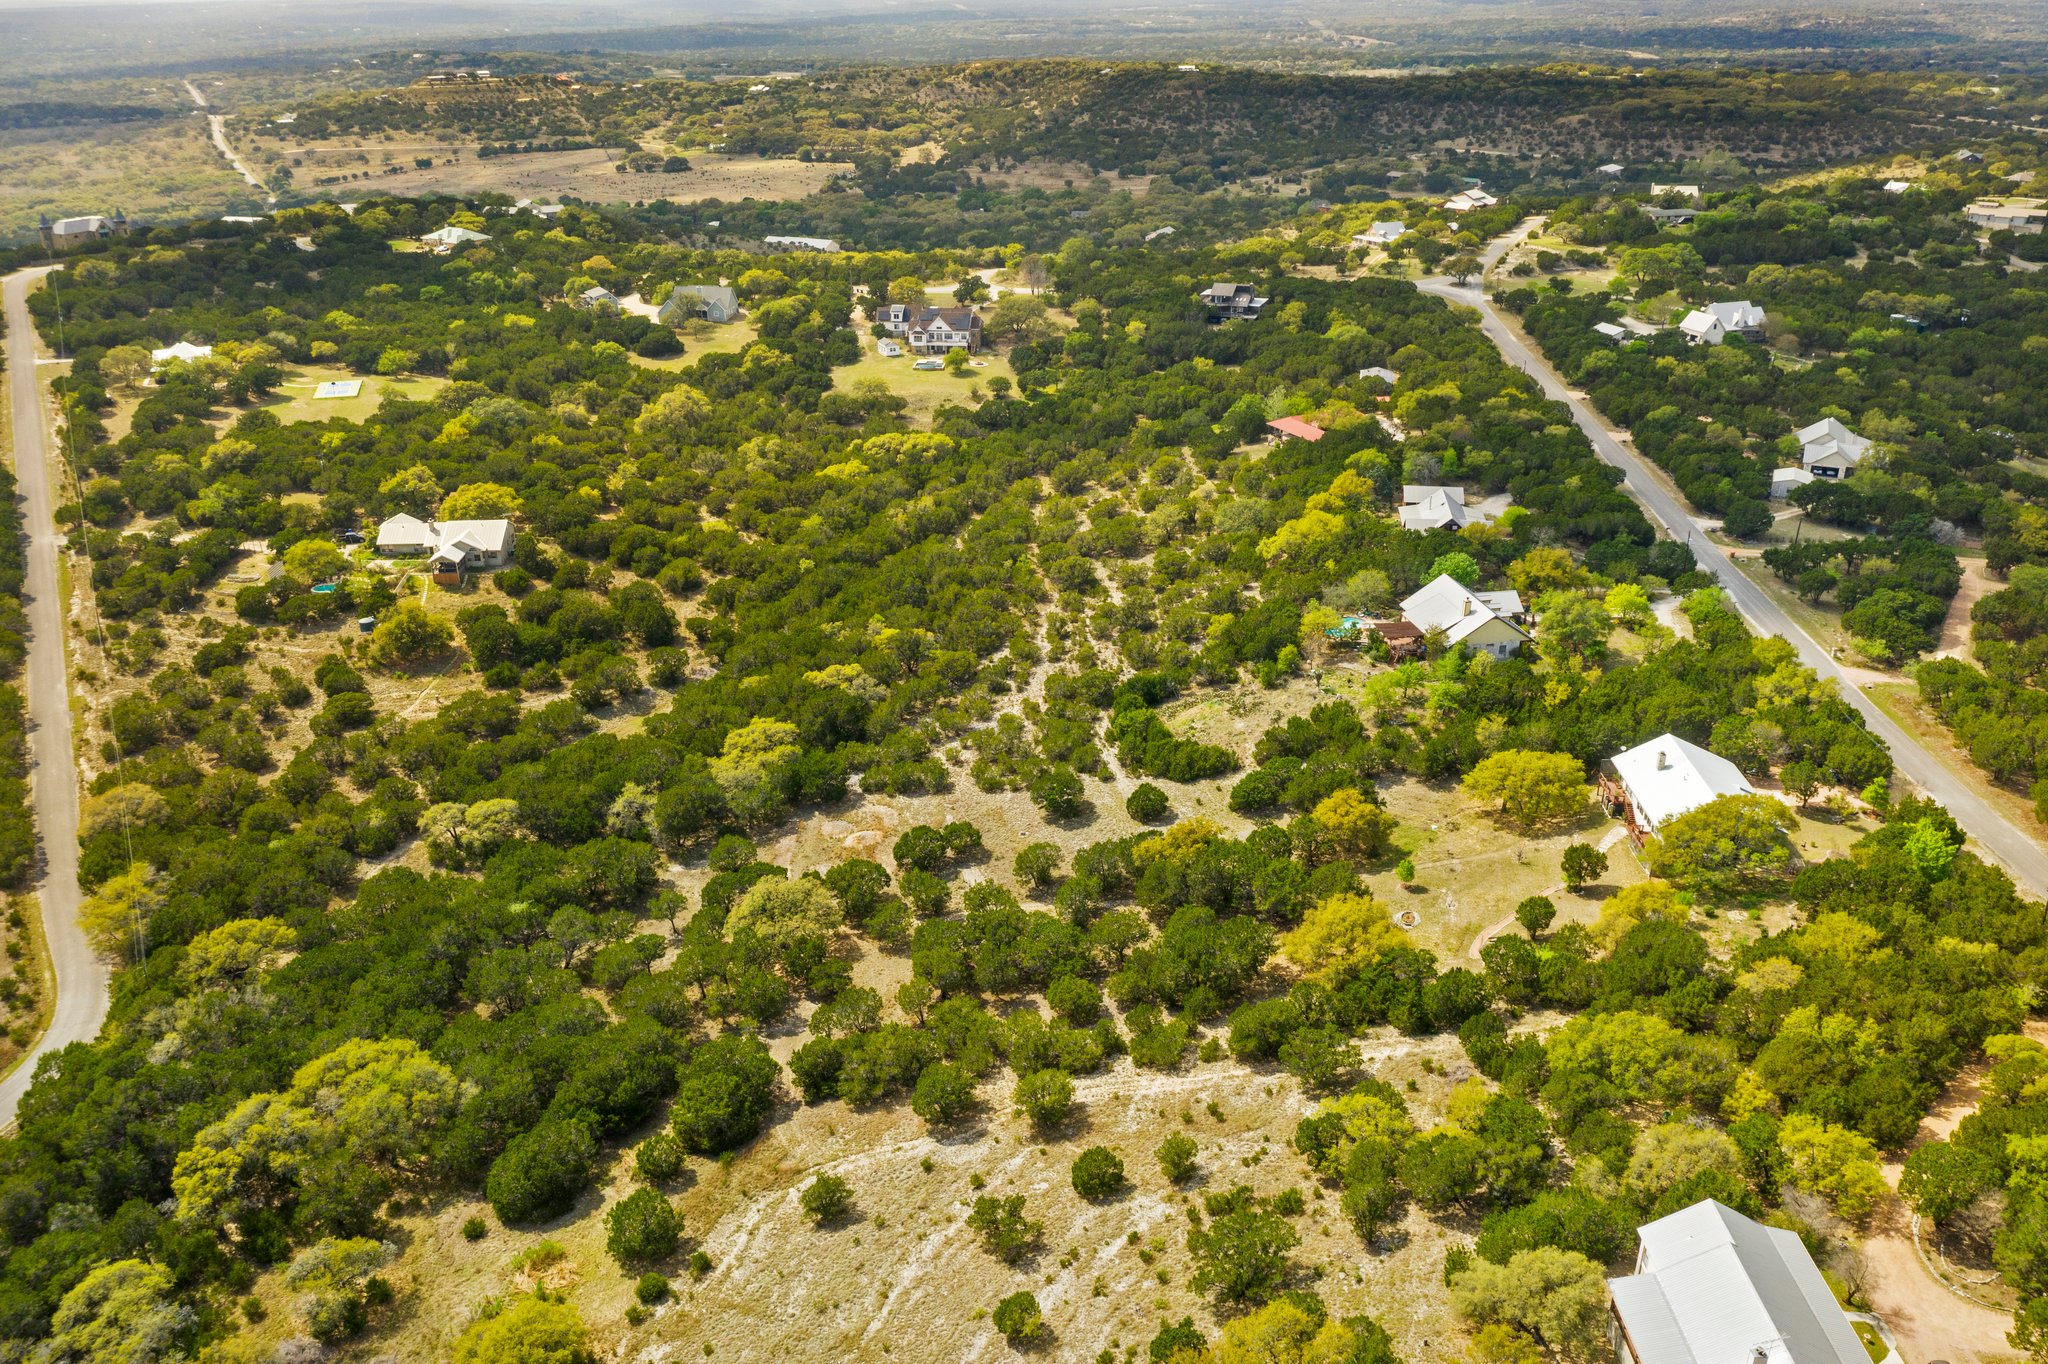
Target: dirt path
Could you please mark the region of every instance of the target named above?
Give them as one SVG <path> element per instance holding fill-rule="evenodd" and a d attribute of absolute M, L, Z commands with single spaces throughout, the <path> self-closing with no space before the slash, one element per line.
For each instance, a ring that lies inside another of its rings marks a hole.
<path fill-rule="evenodd" d="M 1862 1245 L 1867 1272 L 1866 1298 L 1895 1334 L 1900 1352 L 1910 1364 L 1946 1359 L 1951 1364 L 1991 1364 L 2018 1358 L 2006 1338 L 2011 1316 L 1967 1300 L 1935 1278 L 1925 1265 L 1914 1237 L 1911 1210 L 1899 1199 L 1891 1199 L 1879 1215 Z M 1949 1086 L 1922 1123 L 1913 1145 L 1946 1139 L 1977 1106 L 1983 1066 L 1966 1069 Z M 1901 1166 L 1894 1162 L 1884 1168 L 1888 1182 L 1896 1188 Z M 2040 1024 L 2029 1024 L 2029 1034 L 2039 1031 Z"/>
<path fill-rule="evenodd" d="M 1965 560 L 1961 562 L 1962 578 L 1959 588 L 1951 602 L 1940 633 L 1938 646 L 1932 656 L 1938 658 L 1969 659 L 1972 627 L 1971 612 L 1976 602 L 1989 592 L 1998 590 L 2004 585 L 1991 579 L 1980 562 Z"/>

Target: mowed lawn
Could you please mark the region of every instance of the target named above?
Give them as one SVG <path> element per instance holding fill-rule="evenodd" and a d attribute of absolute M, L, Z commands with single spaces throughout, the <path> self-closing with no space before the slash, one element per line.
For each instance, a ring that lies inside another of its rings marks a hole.
<path fill-rule="evenodd" d="M 743 318 L 734 322 L 719 324 L 698 320 L 689 322 L 677 330 L 684 347 L 683 355 L 660 358 L 633 357 L 635 363 L 649 368 L 672 371 L 687 367 L 710 355 L 740 352 L 758 340 L 758 330 L 751 320 Z"/>
<path fill-rule="evenodd" d="M 875 352 L 873 338 L 862 337 L 863 353 L 861 360 L 834 370 L 835 390 L 849 393 L 862 379 L 878 379 L 909 404 L 907 416 L 925 422 L 942 402 L 951 401 L 970 406 L 974 405 L 969 391 L 978 383 L 986 396 L 987 382 L 998 374 L 1014 382 L 1016 376 L 1007 359 L 988 350 L 973 358 L 979 366 L 957 377 L 943 369 L 919 371 L 913 368 L 913 355 L 885 359 Z"/>
<path fill-rule="evenodd" d="M 340 418 L 361 422 L 374 414 L 386 396 L 414 399 L 432 398 L 448 385 L 444 378 L 411 376 L 360 376 L 340 368 L 312 367 L 297 370 L 280 386 L 277 395 L 260 405 L 286 424 Z M 312 395 L 321 383 L 360 379 L 361 391 L 352 398 L 315 399 Z"/>

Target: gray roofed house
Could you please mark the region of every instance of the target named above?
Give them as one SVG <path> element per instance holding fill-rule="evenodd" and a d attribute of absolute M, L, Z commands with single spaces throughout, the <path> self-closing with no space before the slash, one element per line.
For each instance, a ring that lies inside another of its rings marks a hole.
<path fill-rule="evenodd" d="M 674 325 L 693 317 L 700 317 L 709 322 L 722 324 L 735 320 L 740 312 L 739 301 L 733 288 L 721 285 L 682 284 L 676 286 L 658 310 L 657 320 L 663 324 Z"/>
<path fill-rule="evenodd" d="M 1795 1233 L 1758 1223 L 1713 1200 L 1705 1200 L 1640 1228 L 1636 1273 L 1609 1281 L 1612 1343 L 1621 1364 L 1867 1364 L 1869 1357 L 1814 1262 Z"/>
<path fill-rule="evenodd" d="M 1198 296 L 1207 308 L 1212 321 L 1235 319 L 1256 319 L 1270 298 L 1257 295 L 1253 285 L 1219 281 L 1212 284 Z"/>

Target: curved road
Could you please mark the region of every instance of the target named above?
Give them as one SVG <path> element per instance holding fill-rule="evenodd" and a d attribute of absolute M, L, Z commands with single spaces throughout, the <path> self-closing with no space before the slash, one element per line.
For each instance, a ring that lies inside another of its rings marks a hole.
<path fill-rule="evenodd" d="M 1461 285 L 1441 277 L 1418 281 L 1421 290 L 1478 311 L 1483 329 L 1510 362 L 1536 378 L 1547 396 L 1565 405 L 1604 461 L 1624 471 L 1624 488 L 1669 535 L 1686 540 L 1703 568 L 1714 576 L 1743 617 L 1760 633 L 1781 635 L 1819 676 L 1835 681 L 1838 690 L 1862 715 L 1869 729 L 1889 747 L 1897 772 L 1944 806 L 1986 854 L 2005 868 L 2025 891 L 2048 899 L 2048 850 L 2006 819 L 1976 792 L 1977 781 L 1962 779 L 1875 705 L 1842 671 L 1836 661 L 1711 542 L 1676 495 L 1652 471 L 1642 457 L 1615 438 L 1588 403 L 1575 396 L 1552 367 L 1510 328 L 1476 284 Z M 1539 220 L 1531 219 L 1489 246 L 1481 260 L 1489 268 L 1533 230 Z"/>
<path fill-rule="evenodd" d="M 79 796 L 64 646 L 64 602 L 60 593 L 58 567 L 64 544 L 55 530 L 48 445 L 49 429 L 37 379 L 35 332 L 26 304 L 29 285 L 48 271 L 46 267 L 15 272 L 0 281 L 7 330 L 7 365 L 16 473 L 28 540 L 25 600 L 29 638 L 26 678 L 28 711 L 31 797 L 41 856 L 37 893 L 56 983 L 55 1009 L 49 1029 L 13 1072 L 0 1081 L 0 1127 L 11 1126 L 41 1057 L 97 1035 L 108 1009 L 108 975 L 79 928 L 78 842 Z"/>

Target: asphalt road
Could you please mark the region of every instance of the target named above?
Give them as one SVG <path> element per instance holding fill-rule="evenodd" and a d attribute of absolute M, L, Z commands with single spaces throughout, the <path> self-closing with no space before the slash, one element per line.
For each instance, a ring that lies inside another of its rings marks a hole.
<path fill-rule="evenodd" d="M 52 1025 L 26 1058 L 0 1084 L 0 1127 L 11 1127 L 40 1057 L 97 1035 L 108 1008 L 108 970 L 90 948 L 79 926 L 78 842 L 79 796 L 64 648 L 64 605 L 57 583 L 62 543 L 54 527 L 48 425 L 37 382 L 34 331 L 26 304 L 29 284 L 47 271 L 40 268 L 11 273 L 0 282 L 6 320 L 7 379 L 11 405 L 15 468 L 29 542 L 25 602 L 29 631 L 27 670 L 31 798 L 41 857 L 37 891 L 57 989 Z"/>
<path fill-rule="evenodd" d="M 1961 779 L 1876 706 L 1840 669 L 1834 659 L 1713 544 L 1678 498 L 1653 473 L 1643 458 L 1614 437 L 1588 404 L 1575 396 L 1548 362 L 1511 330 L 1476 284 L 1462 286 L 1442 277 L 1419 281 L 1419 289 L 1477 310 L 1484 330 L 1510 362 L 1536 378 L 1547 396 L 1565 404 L 1604 461 L 1625 471 L 1624 488 L 1666 533 L 1688 542 L 1704 570 L 1714 575 L 1739 612 L 1757 632 L 1781 636 L 1793 645 L 1802 660 L 1824 678 L 1831 679 L 1889 749 L 1898 773 L 1945 807 L 1983 852 L 2004 867 L 2021 887 L 2035 896 L 2048 898 L 2048 852 L 1977 794 L 1983 778 Z M 1491 245 L 1482 258 L 1489 267 L 1535 226 L 1532 220 Z"/>

